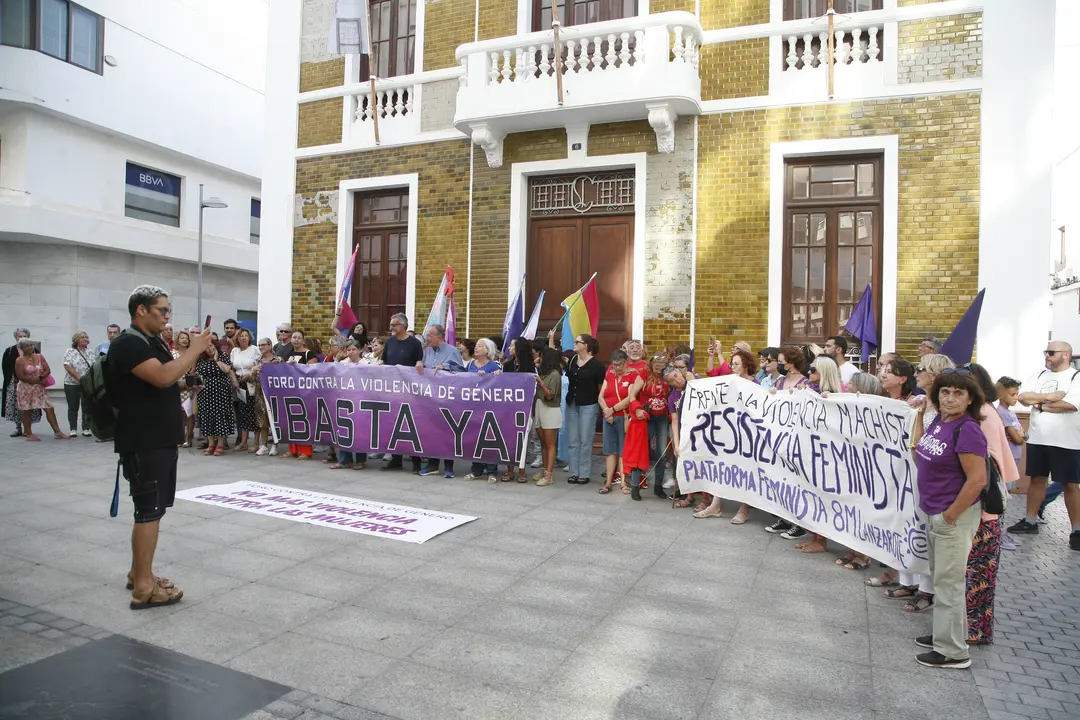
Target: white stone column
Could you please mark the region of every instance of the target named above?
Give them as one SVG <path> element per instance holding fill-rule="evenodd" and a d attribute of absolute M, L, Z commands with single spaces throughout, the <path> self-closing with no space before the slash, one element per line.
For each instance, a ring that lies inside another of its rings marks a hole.
<path fill-rule="evenodd" d="M 273 50 L 266 55 L 265 122 L 263 152 L 261 240 L 259 260 L 258 337 L 269 337 L 276 342 L 275 326 L 284 321 L 291 320 L 293 238 L 295 203 L 295 180 L 300 52 L 303 4 L 292 0 L 269 0 L 267 47 Z"/>
<path fill-rule="evenodd" d="M 1051 214 L 1052 130 L 1054 55 L 1046 46 L 1054 36 L 1055 0 L 1032 0 L 1018 4 L 1015 0 L 985 0 L 983 19 L 983 88 L 981 114 L 981 164 L 979 286 L 987 288 L 979 329 L 977 358 L 995 378 L 1004 374 L 1023 379 L 1042 367 L 1041 350 L 1045 348 L 1051 323 L 1050 288 L 1051 257 L 1047 235 Z"/>

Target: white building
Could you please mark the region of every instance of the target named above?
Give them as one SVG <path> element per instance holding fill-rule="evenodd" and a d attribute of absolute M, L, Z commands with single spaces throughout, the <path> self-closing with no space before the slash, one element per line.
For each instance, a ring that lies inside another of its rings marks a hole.
<path fill-rule="evenodd" d="M 144 283 L 160 285 L 171 293 L 175 325 L 196 324 L 199 187 L 228 204 L 224 209 L 205 208 L 202 309 L 218 329 L 227 317 L 254 320 L 256 312 L 267 3 L 263 0 L 79 0 L 0 0 L 0 337 L 10 339 L 15 326 L 29 327 L 55 369 L 75 330 L 89 332 L 93 346 L 104 340 L 107 324 L 128 325 L 126 301 L 131 288 Z"/>
<path fill-rule="evenodd" d="M 1080 353 L 1080 125 L 1076 122 L 1080 109 L 1080 84 L 1070 72 L 1071 60 L 1080 44 L 1069 28 L 1080 22 L 1080 3 L 1059 1 L 1056 34 L 1056 61 L 1054 119 L 1054 153 L 1052 211 L 1050 233 L 1053 262 L 1052 338 L 1071 342 Z"/>

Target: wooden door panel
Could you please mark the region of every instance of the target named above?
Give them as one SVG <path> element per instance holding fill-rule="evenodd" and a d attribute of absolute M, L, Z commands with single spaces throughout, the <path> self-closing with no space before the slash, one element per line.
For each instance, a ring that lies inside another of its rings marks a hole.
<path fill-rule="evenodd" d="M 580 251 L 582 220 L 578 218 L 553 218 L 533 221 L 529 239 L 525 311 L 527 319 L 541 290 L 546 290 L 545 301 L 542 309 L 538 330 L 538 337 L 544 335 L 562 317 L 561 301 L 580 287 Z"/>
<path fill-rule="evenodd" d="M 600 315 L 597 337 L 600 344 L 600 356 L 605 360 L 631 336 L 632 320 L 633 218 L 624 216 L 592 218 L 586 221 L 583 243 L 583 262 L 582 283 L 594 272 L 598 273 L 596 281 Z"/>

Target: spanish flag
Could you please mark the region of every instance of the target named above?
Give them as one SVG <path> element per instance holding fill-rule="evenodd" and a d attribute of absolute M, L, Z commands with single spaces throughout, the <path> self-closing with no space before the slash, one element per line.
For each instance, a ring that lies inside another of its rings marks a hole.
<path fill-rule="evenodd" d="M 599 317 L 598 297 L 595 284 L 596 272 L 583 287 L 563 300 L 561 304 L 566 310 L 563 334 L 563 341 L 564 349 L 572 349 L 573 339 L 581 334 L 588 334 L 595 337 L 598 331 Z"/>

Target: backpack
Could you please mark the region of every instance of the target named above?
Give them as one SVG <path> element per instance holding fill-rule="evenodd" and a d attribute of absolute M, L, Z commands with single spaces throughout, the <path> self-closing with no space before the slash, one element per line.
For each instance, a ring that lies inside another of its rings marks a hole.
<path fill-rule="evenodd" d="M 988 451 L 985 458 L 986 466 L 986 485 L 981 492 L 980 497 L 982 507 L 985 513 L 996 515 L 1003 515 L 1009 495 L 1004 483 L 998 466 Z M 954 453 L 961 429 L 968 422 L 976 422 L 970 418 L 966 421 L 961 423 L 954 429 L 952 449 Z"/>
<path fill-rule="evenodd" d="M 117 409 L 108 389 L 108 359 L 105 355 L 99 357 L 86 373 L 80 378 L 78 383 L 83 406 L 86 412 L 91 432 L 98 441 L 113 440 L 117 413 Z M 149 345 L 149 339 L 141 332 L 133 328 L 122 330 L 122 334 L 132 334 L 137 336 Z"/>

